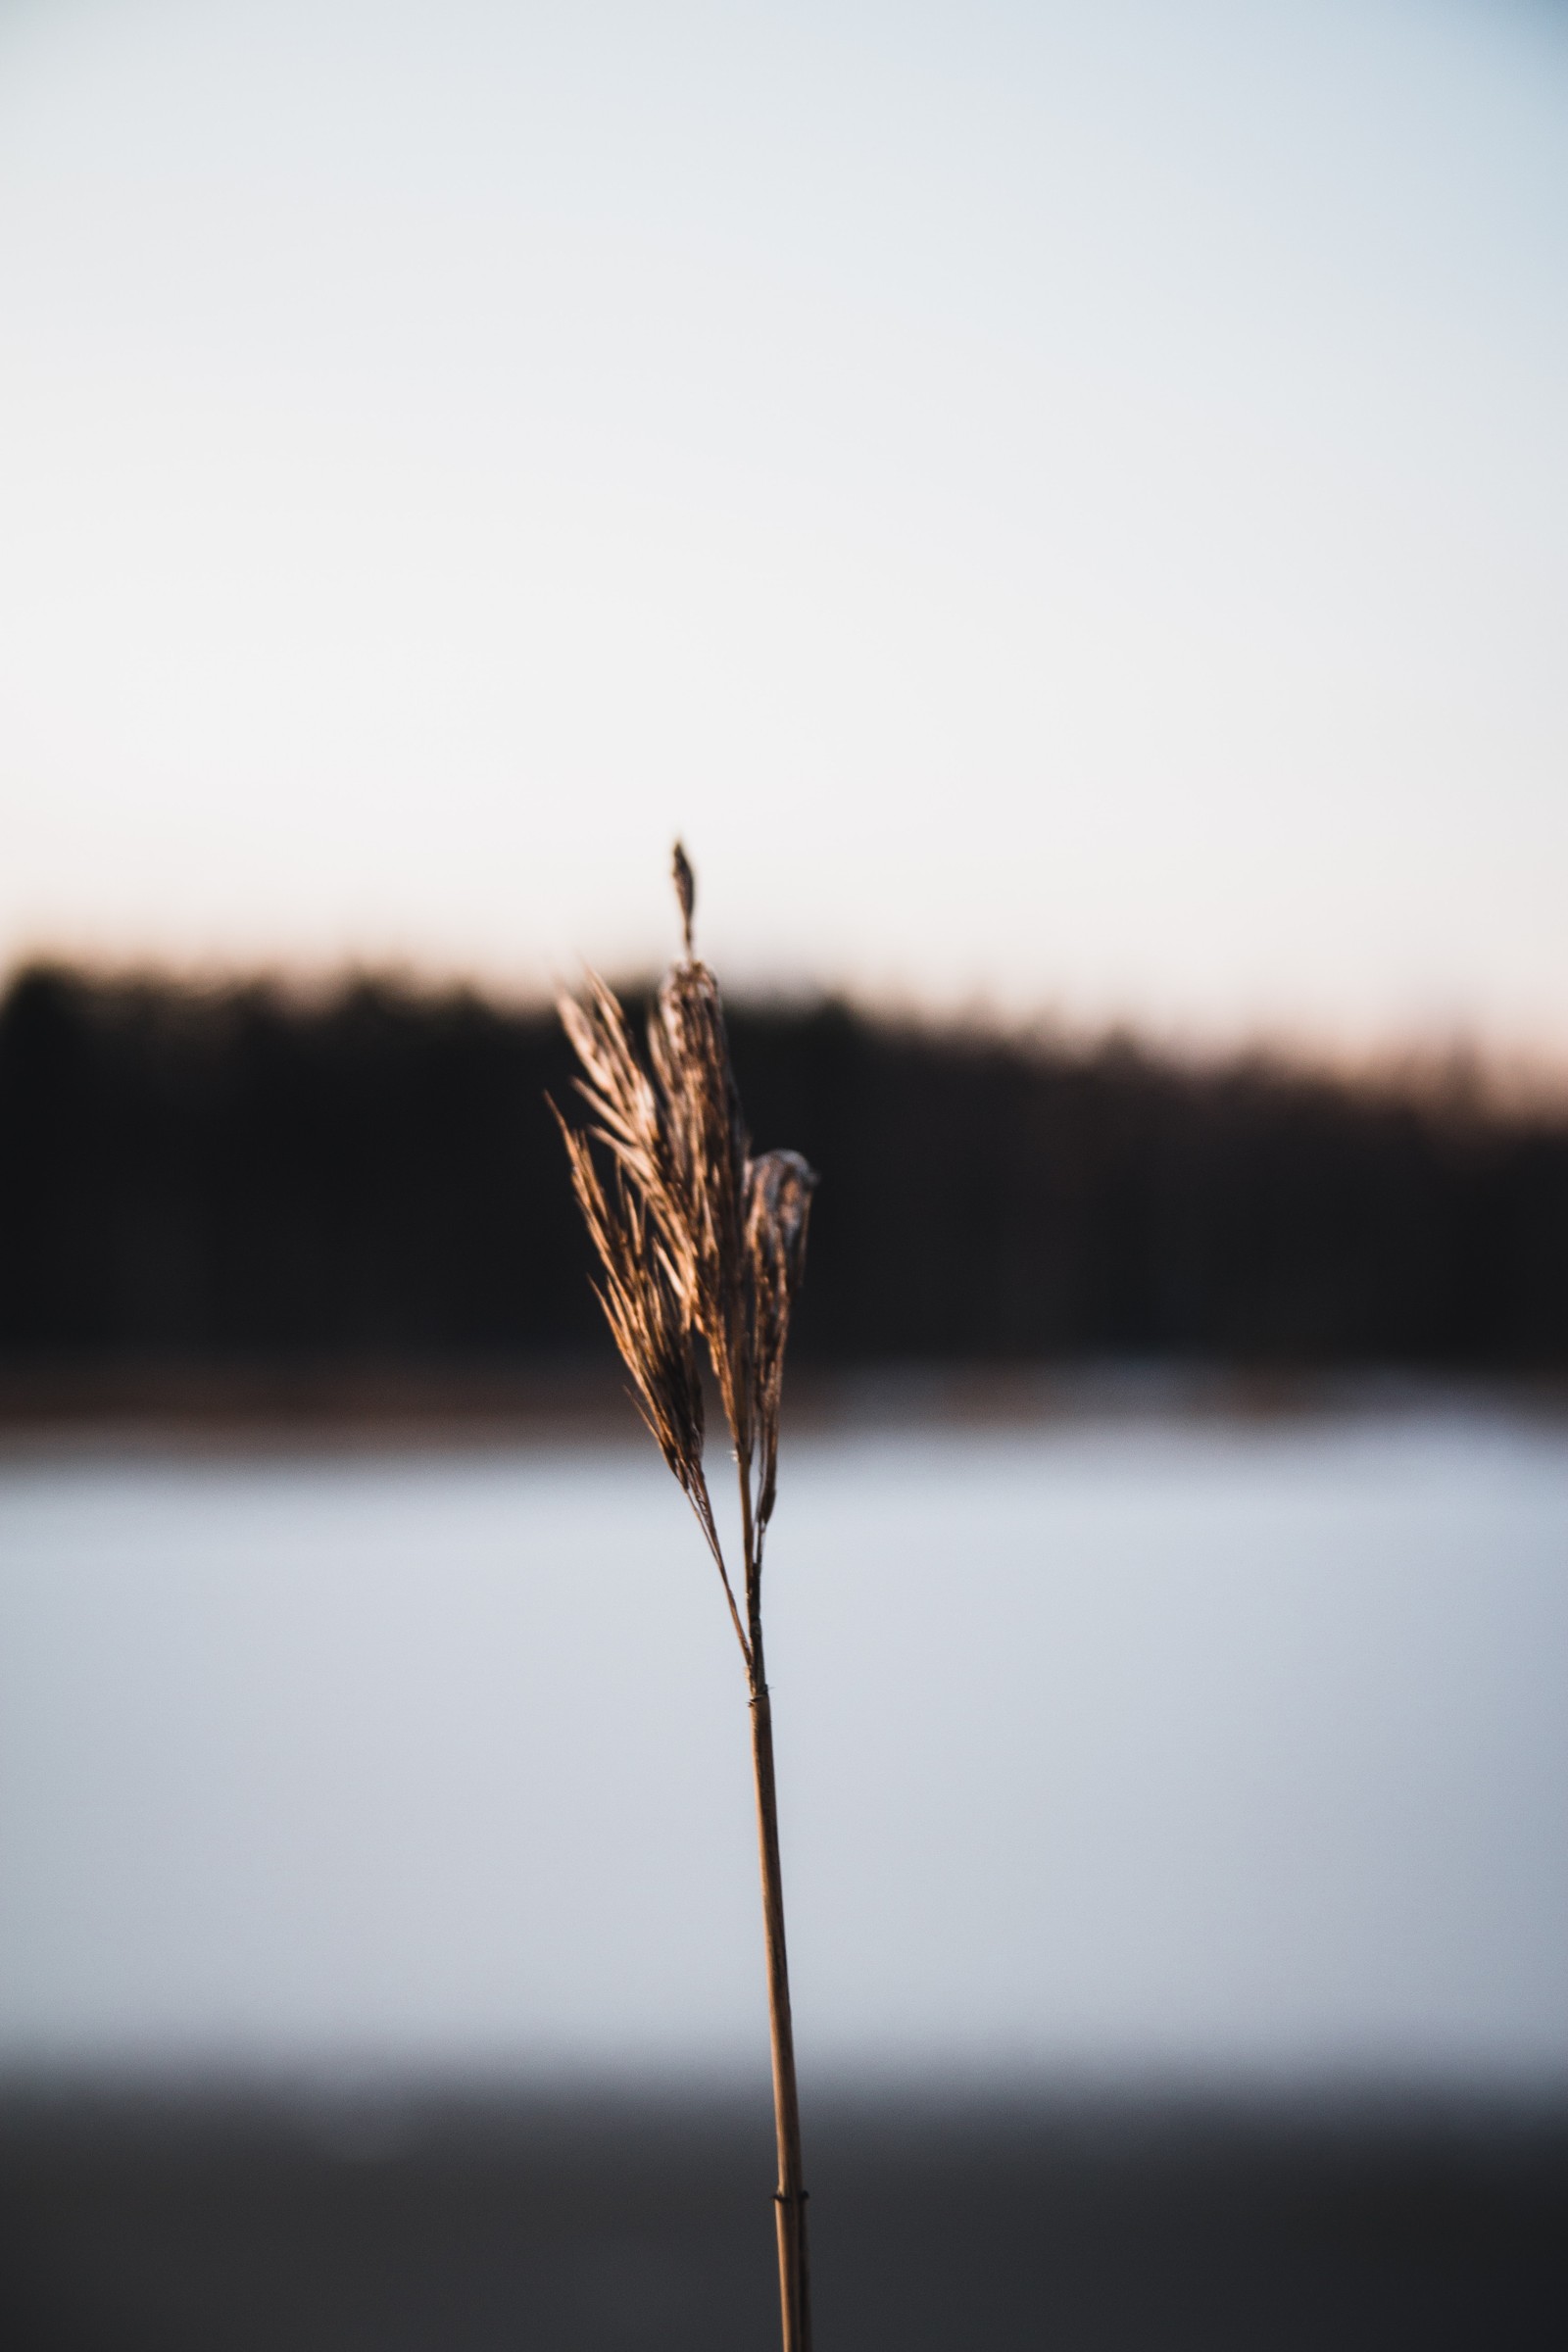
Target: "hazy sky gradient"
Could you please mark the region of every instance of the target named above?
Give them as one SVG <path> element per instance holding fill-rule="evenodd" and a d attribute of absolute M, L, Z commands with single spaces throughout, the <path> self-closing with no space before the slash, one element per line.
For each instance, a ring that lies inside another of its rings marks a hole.
<path fill-rule="evenodd" d="M 707 883 L 706 943 L 734 979 L 779 978 L 1223 1035 L 1261 1026 L 1321 1040 L 1461 1030 L 1561 1053 L 1568 1038 L 1568 27 L 1554 11 L 1446 0 L 1108 0 L 1108 5 L 681 5 L 37 0 L 0 15 L 0 957 L 40 948 L 224 961 L 389 956 L 528 984 L 583 955 L 620 968 L 667 950 L 666 841 L 683 828 Z"/>

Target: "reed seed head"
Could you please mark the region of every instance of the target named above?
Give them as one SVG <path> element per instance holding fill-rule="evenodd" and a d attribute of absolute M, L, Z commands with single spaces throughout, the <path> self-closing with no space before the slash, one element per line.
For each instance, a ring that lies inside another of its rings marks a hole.
<path fill-rule="evenodd" d="M 783 1362 L 791 1313 L 804 1275 L 808 1219 L 816 1177 L 797 1152 L 777 1151 L 753 1157 L 735 1084 L 717 980 L 691 949 L 696 877 L 678 842 L 672 861 L 686 955 L 664 977 L 649 1020 L 647 1066 L 634 1048 L 621 1005 L 602 980 L 590 973 L 583 999 L 562 998 L 560 1013 L 583 1071 L 575 1084 L 592 1116 L 586 1129 L 562 1125 L 575 1193 L 603 1271 L 596 1289 L 645 1420 L 697 1513 L 729 1590 L 703 1468 L 704 1419 L 699 1341 L 710 1363 L 739 1466 L 745 1505 L 747 1594 L 755 1643 L 762 1536 L 774 1506 Z M 751 1667 L 754 1655 L 737 1614 L 736 1627 Z"/>

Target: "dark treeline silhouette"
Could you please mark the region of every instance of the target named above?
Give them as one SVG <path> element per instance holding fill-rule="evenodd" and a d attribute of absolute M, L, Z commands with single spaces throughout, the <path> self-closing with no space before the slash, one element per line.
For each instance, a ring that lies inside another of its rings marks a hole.
<path fill-rule="evenodd" d="M 1568 1365 L 1568 1116 L 1505 1114 L 1256 1062 L 1195 1071 L 1122 1042 L 1069 1051 L 893 1026 L 829 1004 L 735 1008 L 733 1050 L 757 1145 L 800 1148 L 822 1173 L 799 1347 L 821 1363 L 905 1357 L 1018 1359 L 1118 1354 L 1298 1365 L 1375 1363 L 1510 1369 Z M 543 1097 L 568 1101 L 572 1063 L 552 1015 L 366 982 L 313 1004 L 257 985 L 205 994 L 164 983 L 113 984 L 39 967 L 16 978 L 0 1011 L 0 1349 L 7 1359 L 499 1358 L 602 1348 L 584 1240 Z"/>

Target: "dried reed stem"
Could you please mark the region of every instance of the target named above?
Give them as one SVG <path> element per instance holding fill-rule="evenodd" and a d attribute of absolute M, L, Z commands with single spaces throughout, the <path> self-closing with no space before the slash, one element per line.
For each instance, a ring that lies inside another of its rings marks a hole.
<path fill-rule="evenodd" d="M 614 994 L 590 974 L 585 1004 L 563 998 L 560 1011 L 584 1072 L 575 1083 L 592 1115 L 586 1131 L 562 1124 L 575 1193 L 602 1265 L 598 1296 L 633 1385 L 635 1401 L 694 1510 L 722 1584 L 748 1681 L 758 1817 L 778 2162 L 775 2197 L 784 2352 L 811 2352 L 806 2205 L 786 1947 L 770 1701 L 764 1671 L 761 1600 L 763 1546 L 775 1500 L 782 1368 L 792 1306 L 802 1281 L 813 1173 L 796 1152 L 752 1155 L 735 1086 L 716 981 L 692 951 L 695 877 L 678 843 L 673 866 L 686 951 L 662 985 L 648 1027 L 648 1066 L 638 1058 Z M 699 1341 L 710 1364 L 733 1444 L 740 1494 L 742 1588 L 737 1595 L 718 1536 L 704 1467 L 705 1415 Z M 593 1147 L 610 1161 L 607 1181 Z"/>

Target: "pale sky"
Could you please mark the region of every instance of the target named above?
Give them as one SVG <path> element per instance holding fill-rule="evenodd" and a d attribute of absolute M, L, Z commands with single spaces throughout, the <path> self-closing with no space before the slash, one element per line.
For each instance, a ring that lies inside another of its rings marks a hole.
<path fill-rule="evenodd" d="M 1568 1057 L 1568 18 L 1530 0 L 1034 0 L 711 1 L 0 0 L 0 960 L 39 950 L 231 966 L 389 960 L 530 987 L 585 957 L 624 971 L 672 946 L 666 846 L 682 830 L 704 879 L 703 942 L 728 976 L 1222 1039 L 1258 1030 L 1330 1043 L 1466 1035 Z"/>

